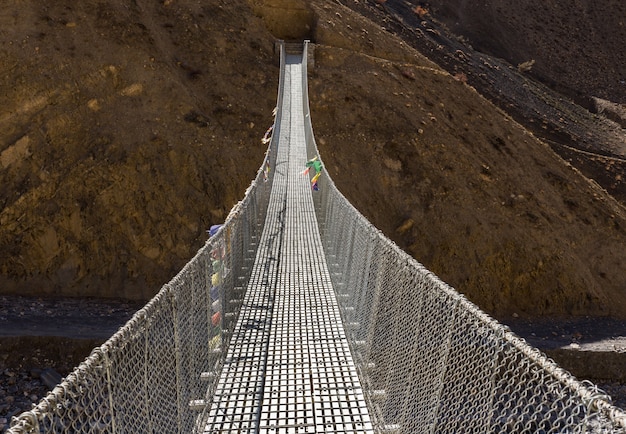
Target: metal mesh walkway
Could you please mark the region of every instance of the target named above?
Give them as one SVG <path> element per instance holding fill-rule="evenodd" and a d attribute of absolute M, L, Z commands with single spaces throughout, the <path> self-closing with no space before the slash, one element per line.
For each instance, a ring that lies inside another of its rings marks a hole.
<path fill-rule="evenodd" d="M 205 433 L 232 432 L 249 433 L 373 433 L 364 397 L 346 339 L 321 242 L 308 178 L 301 173 L 307 160 L 302 105 L 302 55 L 287 55 L 284 76 L 284 86 L 275 174 L 266 221 L 250 280 L 210 410 Z"/>

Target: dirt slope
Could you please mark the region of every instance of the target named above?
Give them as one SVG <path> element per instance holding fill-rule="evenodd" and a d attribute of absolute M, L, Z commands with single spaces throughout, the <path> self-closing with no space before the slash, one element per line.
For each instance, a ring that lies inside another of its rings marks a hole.
<path fill-rule="evenodd" d="M 271 123 L 276 96 L 278 69 L 273 51 L 273 38 L 245 3 L 211 2 L 201 6 L 198 2 L 102 1 L 41 3 L 34 1 L 16 1 L 3 5 L 0 26 L 0 144 L 0 285 L 2 292 L 112 296 L 146 299 L 173 276 L 206 239 L 205 229 L 222 220 L 254 177 L 265 150 L 259 139 Z"/>
<path fill-rule="evenodd" d="M 543 1 L 522 0 L 514 2 L 499 0 L 480 2 L 464 0 L 431 0 L 428 6 L 434 16 L 449 27 L 452 32 L 465 37 L 470 44 L 480 51 L 505 59 L 514 66 L 534 60 L 528 73 L 582 103 L 596 97 L 626 105 L 626 3 L 619 0 L 608 0 L 601 2 L 589 0 Z M 414 1 L 415 6 L 421 2 Z"/>
<path fill-rule="evenodd" d="M 359 209 L 387 234 L 441 277 L 495 315 L 621 314 L 624 310 L 625 266 L 623 251 L 626 244 L 623 208 L 520 126 L 451 75 L 441 72 L 416 53 L 410 63 L 367 56 L 369 50 L 352 51 L 347 44 L 345 49 L 317 47 L 316 66 L 311 78 L 312 116 L 322 153 L 336 182 Z M 339 26 L 338 17 L 321 8 L 317 35 L 333 31 L 353 40 L 365 33 L 357 20 L 348 30 Z M 350 13 L 341 11 L 343 21 Z"/>
<path fill-rule="evenodd" d="M 626 318 L 626 219 L 622 206 L 463 81 L 441 69 L 382 26 L 334 2 L 213 2 L 202 6 L 193 0 L 86 1 L 78 4 L 62 0 L 51 6 L 32 1 L 8 3 L 0 23 L 0 118 L 0 292 L 19 293 L 145 298 L 158 291 L 206 239 L 205 229 L 222 219 L 248 186 L 265 152 L 259 140 L 271 121 L 278 74 L 273 44 L 276 37 L 309 37 L 317 44 L 310 79 L 312 117 L 322 156 L 340 189 L 372 222 L 432 270 L 495 316 L 604 315 Z M 291 28 L 276 26 L 282 16 L 290 16 Z"/>

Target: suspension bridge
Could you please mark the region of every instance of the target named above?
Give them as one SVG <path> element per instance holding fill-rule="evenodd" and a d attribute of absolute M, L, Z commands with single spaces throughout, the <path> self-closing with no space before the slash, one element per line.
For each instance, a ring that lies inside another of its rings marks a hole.
<path fill-rule="evenodd" d="M 277 109 L 265 160 L 241 202 L 234 207 L 226 221 L 189 262 L 142 310 L 91 355 L 31 410 L 13 419 L 9 433 L 358 433 L 542 433 L 626 432 L 626 412 L 611 405 L 610 398 L 590 382 L 581 382 L 477 308 L 383 236 L 341 194 L 323 168 L 314 139 L 309 110 L 307 86 L 308 44 L 280 44 L 281 60 Z"/>

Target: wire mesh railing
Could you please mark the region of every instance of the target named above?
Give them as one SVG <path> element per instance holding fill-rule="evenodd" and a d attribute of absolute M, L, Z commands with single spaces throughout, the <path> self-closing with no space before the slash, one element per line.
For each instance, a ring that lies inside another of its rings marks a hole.
<path fill-rule="evenodd" d="M 626 432 L 626 413 L 610 404 L 610 399 L 591 383 L 581 382 L 476 307 L 401 250 L 374 227 L 344 198 L 324 171 L 314 198 L 320 233 L 344 325 L 376 432 L 414 433 L 418 432 L 601 433 Z M 276 156 L 274 139 L 281 128 L 276 124 L 265 161 L 242 201 L 234 208 L 224 225 L 170 282 L 120 330 L 94 352 L 38 404 L 12 421 L 9 433 L 179 433 L 202 432 L 208 406 L 216 386 L 216 372 L 220 371 L 254 261 L 267 209 L 273 173 Z M 303 72 L 305 128 L 309 157 L 317 156 L 306 92 L 306 67 Z M 281 108 L 282 66 L 277 109 Z M 302 64 L 307 63 L 306 44 Z"/>
<path fill-rule="evenodd" d="M 212 397 L 216 384 L 215 372 L 219 372 L 240 307 L 256 253 L 265 218 L 271 189 L 276 147 L 272 136 L 264 162 L 242 200 L 233 208 L 224 224 L 172 280 L 161 289 L 156 296 L 103 345 L 93 350 L 92 354 L 32 409 L 13 419 L 7 433 L 174 433 L 193 432 L 205 417 L 206 405 L 199 405 Z M 282 99 L 282 67 L 279 82 L 278 108 Z M 281 127 L 274 125 L 274 133 Z"/>
<path fill-rule="evenodd" d="M 192 404 L 210 397 L 215 387 L 215 378 L 209 374 L 219 369 L 240 304 L 256 252 L 271 184 L 263 181 L 263 175 L 260 171 L 248 192 L 221 229 L 159 293 L 110 339 L 97 349 L 30 411 L 23 413 L 12 421 L 8 433 L 94 433 L 148 433 L 193 432 L 205 409 Z"/>
<path fill-rule="evenodd" d="M 550 359 L 482 311 L 399 248 L 368 222 L 338 190 L 325 171 L 318 182 L 319 191 L 315 198 L 319 227 L 334 287 L 341 306 L 342 318 L 377 432 L 412 433 L 421 432 L 444 433 L 607 433 L 626 432 L 626 412 L 611 405 L 611 398 L 589 382 L 580 382 Z M 319 156 L 314 138 L 307 97 L 304 103 L 308 156 Z M 303 90 L 308 88 L 303 74 Z"/>

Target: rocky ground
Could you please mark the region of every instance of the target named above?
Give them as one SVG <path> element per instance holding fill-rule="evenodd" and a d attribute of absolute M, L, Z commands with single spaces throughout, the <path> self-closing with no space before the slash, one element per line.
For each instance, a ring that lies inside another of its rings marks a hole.
<path fill-rule="evenodd" d="M 39 402 L 47 393 L 88 356 L 93 348 L 100 345 L 119 329 L 136 311 L 142 307 L 141 303 L 120 300 L 84 298 L 40 298 L 12 296 L 0 296 L 0 432 L 4 431 L 13 416 L 31 408 L 33 404 Z"/>

